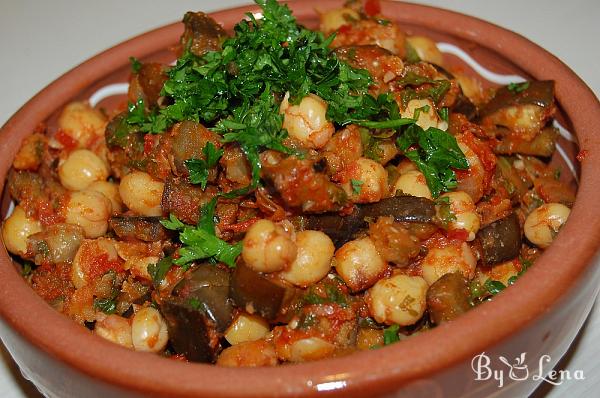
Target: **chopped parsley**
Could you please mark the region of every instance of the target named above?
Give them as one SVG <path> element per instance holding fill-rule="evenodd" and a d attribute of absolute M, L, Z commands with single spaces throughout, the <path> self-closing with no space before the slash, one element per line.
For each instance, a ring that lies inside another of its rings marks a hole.
<path fill-rule="evenodd" d="M 530 84 L 530 82 L 526 81 L 527 82 L 515 83 L 510 83 L 507 85 L 507 89 L 514 94 L 517 94 L 522 92 L 529 88 Z"/>
<path fill-rule="evenodd" d="M 433 197 L 436 198 L 443 192 L 456 188 L 457 184 L 456 175 L 451 167 L 458 169 L 468 169 L 469 165 L 464 155 L 458 146 L 456 139 L 451 135 L 439 129 L 431 127 L 425 130 L 415 124 L 411 124 L 397 140 L 397 145 L 407 158 L 413 161 L 424 175 Z"/>
<path fill-rule="evenodd" d="M 173 259 L 173 264 L 184 267 L 186 270 L 195 260 L 207 260 L 215 262 L 222 262 L 233 268 L 237 257 L 241 254 L 242 246 L 241 242 L 232 245 L 224 241 L 216 236 L 215 225 L 215 211 L 217 199 L 216 197 L 201 208 L 199 221 L 196 227 L 183 224 L 175 215 L 171 214 L 168 220 L 162 220 L 161 223 L 165 228 L 172 230 L 180 231 L 179 236 L 182 246 L 177 250 L 178 257 Z"/>
<path fill-rule="evenodd" d="M 362 186 L 364 183 L 363 181 L 354 179 L 351 179 L 351 184 L 353 193 L 357 195 L 361 194 Z"/>
<path fill-rule="evenodd" d="M 449 108 L 447 107 L 442 107 L 438 112 L 439 117 L 443 120 L 447 122 L 449 122 Z"/>
<path fill-rule="evenodd" d="M 106 314 L 113 314 L 116 312 L 117 306 L 116 299 L 112 297 L 108 297 L 110 298 L 98 298 L 94 299 L 94 303 L 93 304 L 94 308 L 98 309 Z"/>
<path fill-rule="evenodd" d="M 389 345 L 397 342 L 400 341 L 399 334 L 399 325 L 395 324 L 384 329 L 383 333 L 384 341 L 384 345 Z"/>
<path fill-rule="evenodd" d="M 131 69 L 133 73 L 139 73 L 140 70 L 142 66 L 142 64 L 137 58 L 133 57 L 129 57 L 130 65 L 131 65 Z"/>
<path fill-rule="evenodd" d="M 352 123 L 371 129 L 386 129 L 399 130 L 416 122 L 413 118 L 401 118 L 393 93 L 380 94 L 376 99 L 367 92 L 372 80 L 367 70 L 357 69 L 340 60 L 329 47 L 335 36 L 325 38 L 322 33 L 299 26 L 289 8 L 275 0 L 255 0 L 262 9 L 263 19 L 257 19 L 251 14 L 234 27 L 234 36 L 225 40 L 220 51 L 211 51 L 199 57 L 187 49 L 168 72 L 168 77 L 160 94 L 168 99 L 168 105 L 148 113 L 142 100 L 130 105 L 122 127 L 128 132 L 161 133 L 177 122 L 191 120 L 204 124 L 222 136 L 222 142 L 237 142 L 251 164 L 252 178 L 249 186 L 223 195 L 229 198 L 246 194 L 259 185 L 261 164 L 258 153 L 267 148 L 290 154 L 295 152 L 282 144 L 288 133 L 282 128 L 283 116 L 279 113 L 280 101 L 289 92 L 290 103 L 297 104 L 302 98 L 313 92 L 328 103 L 327 118 L 340 126 Z M 445 172 L 440 171 L 439 156 L 425 156 L 432 153 L 448 152 L 447 146 L 438 149 L 437 145 L 451 139 L 450 135 L 445 139 L 428 139 L 430 147 L 423 149 L 417 157 L 433 193 L 451 189 L 454 173 L 447 167 L 460 167 L 459 162 L 444 165 Z M 416 86 L 426 83 L 430 86 L 417 92 L 413 87 L 405 87 L 403 100 L 429 97 L 438 102 L 451 85 L 445 80 L 432 80 L 409 73 L 401 82 L 406 86 Z M 205 187 L 209 160 L 191 159 L 186 164 L 190 171 L 190 181 Z M 421 145 L 419 139 L 410 145 Z"/>
<path fill-rule="evenodd" d="M 204 159 L 193 158 L 185 161 L 185 165 L 189 172 L 189 181 L 193 184 L 200 184 L 201 188 L 205 190 L 208 180 L 210 169 L 216 166 L 220 158 L 224 153 L 223 149 L 217 149 L 213 143 L 208 142 L 203 149 Z"/>
<path fill-rule="evenodd" d="M 152 279 L 154 286 L 158 287 L 166 275 L 173 263 L 171 257 L 165 257 L 160 260 L 155 264 L 149 264 L 147 269 Z"/>

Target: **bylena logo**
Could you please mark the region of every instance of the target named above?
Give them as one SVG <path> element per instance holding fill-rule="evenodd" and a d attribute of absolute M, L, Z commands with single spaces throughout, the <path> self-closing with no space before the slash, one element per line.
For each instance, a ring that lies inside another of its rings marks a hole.
<path fill-rule="evenodd" d="M 500 356 L 496 359 L 503 365 L 501 368 L 495 368 L 492 364 L 492 359 L 484 352 L 474 357 L 471 362 L 472 369 L 475 375 L 475 380 L 479 381 L 496 380 L 499 388 L 504 386 L 506 380 L 520 381 L 530 379 L 538 381 L 544 381 L 554 385 L 560 385 L 566 380 L 585 380 L 583 370 L 576 370 L 572 372 L 568 370 L 553 370 L 547 371 L 544 369 L 551 360 L 550 356 L 546 354 L 541 356 L 537 362 L 537 367 L 530 370 L 529 366 L 526 362 L 526 353 L 522 353 L 511 362 L 505 356 Z"/>

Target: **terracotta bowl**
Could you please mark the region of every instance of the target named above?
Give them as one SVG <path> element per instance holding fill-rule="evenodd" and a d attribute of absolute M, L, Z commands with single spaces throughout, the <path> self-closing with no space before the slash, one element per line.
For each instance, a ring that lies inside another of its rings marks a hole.
<path fill-rule="evenodd" d="M 4 249 L 0 255 L 0 294 L 1 338 L 27 378 L 49 397 L 108 397 L 154 396 L 177 397 L 263 397 L 314 396 L 322 392 L 337 396 L 375 396 L 380 395 L 422 397 L 453 396 L 527 396 L 539 382 L 531 378 L 518 382 L 508 379 L 500 391 L 496 380 L 477 381 L 471 363 L 474 356 L 484 351 L 491 359 L 490 369 L 503 369 L 497 357 L 515 358 L 525 351 L 525 364 L 536 370 L 543 354 L 551 356 L 544 368 L 549 371 L 566 351 L 588 314 L 600 287 L 600 272 L 595 257 L 600 241 L 600 212 L 596 211 L 600 189 L 600 141 L 595 134 L 600 121 L 600 105 L 591 90 L 566 66 L 546 51 L 516 34 L 472 17 L 429 7 L 388 1 L 383 3 L 383 13 L 398 20 L 410 34 L 426 32 L 436 40 L 457 45 L 488 68 L 499 73 L 518 74 L 527 78 L 555 80 L 561 123 L 574 133 L 586 155 L 580 163 L 578 196 L 569 220 L 554 243 L 541 258 L 518 282 L 493 300 L 480 306 L 453 322 L 386 348 L 318 362 L 261 369 L 227 369 L 209 365 L 184 363 L 128 350 L 103 340 L 56 312 L 34 293 L 24 281 Z M 64 75 L 33 98 L 3 126 L 0 152 L 0 173 L 3 181 L 22 139 L 42 121 L 51 122 L 61 107 L 71 100 L 87 98 L 100 87 L 110 83 L 127 81 L 129 55 L 146 60 L 169 60 L 173 58 L 166 49 L 176 42 L 183 26 L 177 23 L 150 32 L 123 43 L 93 58 Z M 290 4 L 300 21 L 310 27 L 317 26 L 316 8 L 322 10 L 341 5 L 342 1 L 309 0 Z M 256 8 L 246 7 L 214 13 L 215 19 L 228 28 L 242 18 L 244 12 Z M 124 100 L 120 96 L 103 102 L 101 106 L 110 107 Z M 572 144 L 566 151 L 572 161 L 577 149 Z M 449 56 L 448 63 L 459 62 Z"/>

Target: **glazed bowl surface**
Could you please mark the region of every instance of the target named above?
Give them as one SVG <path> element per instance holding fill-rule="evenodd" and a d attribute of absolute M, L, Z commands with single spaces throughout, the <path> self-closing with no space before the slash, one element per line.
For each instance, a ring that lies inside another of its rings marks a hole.
<path fill-rule="evenodd" d="M 595 170 L 600 166 L 599 141 L 594 139 L 595 128 L 600 122 L 600 107 L 594 95 L 565 65 L 542 49 L 515 34 L 476 19 L 437 9 L 400 3 L 384 2 L 383 13 L 397 19 L 410 34 L 426 33 L 436 40 L 459 47 L 488 69 L 500 74 L 519 75 L 527 78 L 556 80 L 561 123 L 577 136 L 579 147 L 564 141 L 567 158 L 572 161 L 579 177 L 578 198 L 569 221 L 555 243 L 519 282 L 494 300 L 472 311 L 455 322 L 385 349 L 320 362 L 269 369 L 224 369 L 206 365 L 181 363 L 126 350 L 99 339 L 52 310 L 23 281 L 5 252 L 1 253 L 0 276 L 4 289 L 0 299 L 0 312 L 3 320 L 2 339 L 25 374 L 49 396 L 206 396 L 310 396 L 324 391 L 341 396 L 392 394 L 399 396 L 483 396 L 498 392 L 496 382 L 475 381 L 470 360 L 483 350 L 492 357 L 502 356 L 513 358 L 526 351 L 528 363 L 537 364 L 542 354 L 549 354 L 556 362 L 566 350 L 588 313 L 598 291 L 599 271 L 594 265 L 594 256 L 599 245 L 600 215 L 593 212 L 600 185 L 600 176 Z M 167 48 L 176 42 L 182 28 L 175 24 L 148 33 L 111 49 L 63 76 L 26 104 L 2 129 L 0 175 L 5 176 L 22 138 L 30 133 L 39 122 L 52 121 L 63 105 L 74 99 L 86 99 L 107 85 L 126 81 L 129 66 L 128 59 L 132 55 L 144 60 L 173 60 Z M 317 26 L 314 8 L 325 9 L 340 5 L 341 1 L 296 1 L 290 5 L 300 21 L 311 27 Z M 213 14 L 227 28 L 239 20 L 248 7 Z M 506 386 L 502 392 L 510 396 L 525 395 L 536 385 L 530 380 Z M 123 99 L 109 96 L 98 105 L 110 108 Z M 580 149 L 588 154 L 580 165 L 572 159 Z M 449 55 L 449 62 L 462 63 Z"/>

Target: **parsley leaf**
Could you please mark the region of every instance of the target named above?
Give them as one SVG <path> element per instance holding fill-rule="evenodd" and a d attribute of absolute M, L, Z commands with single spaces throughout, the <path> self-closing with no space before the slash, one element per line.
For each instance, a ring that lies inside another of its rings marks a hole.
<path fill-rule="evenodd" d="M 397 144 L 399 148 L 409 159 L 413 161 L 424 175 L 433 197 L 437 198 L 441 192 L 450 190 L 457 187 L 456 174 L 450 167 L 458 169 L 468 169 L 469 165 L 464 155 L 458 146 L 455 138 L 448 133 L 436 128 L 431 127 L 425 130 L 415 124 L 408 127 L 405 131 L 397 140 Z"/>
<path fill-rule="evenodd" d="M 133 73 L 138 73 L 140 70 L 142 66 L 141 62 L 136 58 L 134 57 L 129 57 L 130 65 L 131 63 L 131 68 Z"/>
<path fill-rule="evenodd" d="M 517 94 L 522 92 L 529 88 L 530 82 L 526 81 L 527 82 L 515 83 L 510 83 L 507 85 L 507 89 L 514 94 Z"/>
<path fill-rule="evenodd" d="M 224 153 L 224 149 L 217 149 L 213 143 L 208 142 L 203 149 L 204 159 L 193 158 L 191 159 L 187 159 L 184 163 L 189 172 L 189 181 L 193 184 L 199 184 L 204 191 L 206 187 L 209 175 L 209 170 L 216 166 L 220 158 Z"/>
<path fill-rule="evenodd" d="M 395 324 L 384 329 L 383 336 L 384 334 L 384 345 L 387 345 L 395 343 L 399 341 L 400 341 L 399 334 L 398 336 L 399 329 L 399 325 Z"/>
<path fill-rule="evenodd" d="M 108 297 L 110 298 L 95 298 L 93 304 L 94 308 L 98 309 L 106 314 L 113 314 L 115 313 L 117 308 L 117 304 L 115 298 L 114 298 Z"/>
<path fill-rule="evenodd" d="M 179 238 L 183 245 L 178 251 L 178 257 L 173 260 L 173 264 L 187 268 L 193 261 L 209 259 L 207 260 L 222 262 L 226 264 L 230 267 L 235 267 L 235 262 L 237 258 L 241 253 L 242 247 L 242 242 L 231 245 L 216 236 L 215 231 L 215 210 L 217 198 L 215 197 L 208 203 L 202 207 L 199 221 L 196 227 L 186 225 L 182 223 L 172 213 L 169 220 L 163 220 L 162 223 L 166 228 L 180 231 Z"/>
<path fill-rule="evenodd" d="M 148 264 L 148 272 L 152 279 L 154 286 L 158 287 L 164 278 L 171 267 L 173 262 L 171 257 L 166 257 L 159 260 L 157 264 Z"/>
<path fill-rule="evenodd" d="M 359 195 L 362 189 L 362 184 L 363 186 L 364 182 L 360 180 L 351 179 L 351 183 L 352 189 L 354 194 Z"/>

